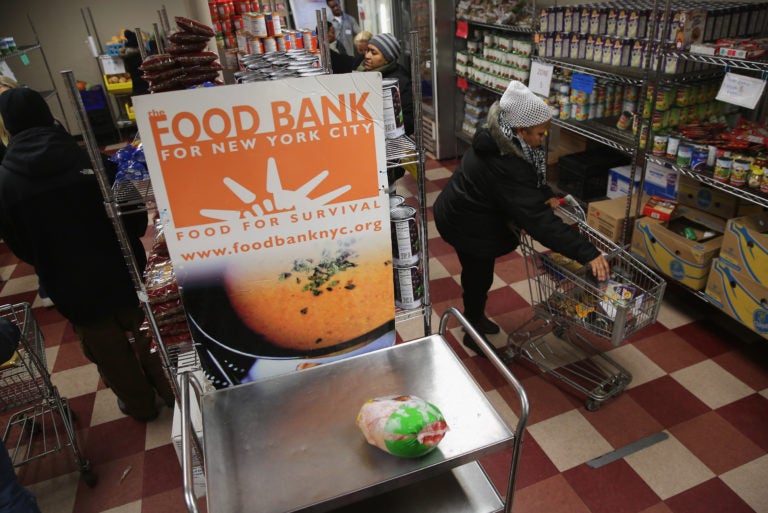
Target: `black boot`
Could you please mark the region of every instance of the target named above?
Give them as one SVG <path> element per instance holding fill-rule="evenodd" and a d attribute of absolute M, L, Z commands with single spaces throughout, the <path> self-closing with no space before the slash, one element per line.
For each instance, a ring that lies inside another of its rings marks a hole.
<path fill-rule="evenodd" d="M 484 315 L 477 317 L 471 317 L 465 315 L 466 318 L 479 333 L 486 334 L 496 334 L 500 332 L 500 327 L 489 319 Z"/>
<path fill-rule="evenodd" d="M 463 345 L 474 352 L 478 355 L 484 358 L 488 358 L 485 354 L 469 334 L 465 334 L 462 341 Z"/>

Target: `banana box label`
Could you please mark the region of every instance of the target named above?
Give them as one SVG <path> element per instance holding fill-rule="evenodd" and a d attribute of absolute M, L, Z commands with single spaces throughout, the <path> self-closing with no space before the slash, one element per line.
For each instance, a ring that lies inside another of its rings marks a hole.
<path fill-rule="evenodd" d="M 726 226 L 720 257 L 735 267 L 738 272 L 744 273 L 759 284 L 768 285 L 768 214 L 763 213 L 758 215 L 741 217 L 729 220 Z"/>

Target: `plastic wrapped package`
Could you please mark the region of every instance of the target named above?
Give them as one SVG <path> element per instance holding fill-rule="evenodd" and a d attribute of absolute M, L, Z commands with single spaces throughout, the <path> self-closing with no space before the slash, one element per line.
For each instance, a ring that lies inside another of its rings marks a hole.
<path fill-rule="evenodd" d="M 202 23 L 192 19 L 178 16 L 175 17 L 176 26 L 182 31 L 205 36 L 209 38 L 213 37 L 215 34 L 212 28 Z"/>
<path fill-rule="evenodd" d="M 434 450 L 445 435 L 449 428 L 440 410 L 434 405 L 420 398 L 410 395 L 388 396 L 370 399 L 363 405 L 355 421 L 363 433 L 368 443 L 396 456 L 405 457 L 417 457 L 422 456 Z"/>
<path fill-rule="evenodd" d="M 164 53 L 160 54 L 152 55 L 146 58 L 139 67 L 140 70 L 144 72 L 157 72 L 161 70 L 168 70 L 166 69 L 177 67 L 176 61 L 172 55 L 168 53 Z"/>
<path fill-rule="evenodd" d="M 209 40 L 211 36 L 180 30 L 172 33 L 167 38 L 173 43 L 177 45 L 184 45 L 205 42 Z"/>
<path fill-rule="evenodd" d="M 148 296 L 151 304 L 165 302 L 179 297 L 179 289 L 170 259 L 147 266 L 145 270 L 145 282 Z"/>

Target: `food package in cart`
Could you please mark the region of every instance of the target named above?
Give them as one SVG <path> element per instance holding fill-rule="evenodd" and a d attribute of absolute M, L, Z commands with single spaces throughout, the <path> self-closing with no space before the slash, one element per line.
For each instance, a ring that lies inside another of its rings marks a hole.
<path fill-rule="evenodd" d="M 628 308 L 628 319 L 634 318 L 641 312 L 644 295 L 637 293 L 636 287 L 610 279 L 600 284 L 600 288 L 602 292 L 602 298 L 599 304 L 601 308 L 610 319 L 615 320 L 619 308 Z"/>
<path fill-rule="evenodd" d="M 371 399 L 363 405 L 355 421 L 363 433 L 368 443 L 396 456 L 405 457 L 420 457 L 434 450 L 445 435 L 449 428 L 440 410 L 434 405 L 420 398 L 411 395 L 387 396 Z"/>

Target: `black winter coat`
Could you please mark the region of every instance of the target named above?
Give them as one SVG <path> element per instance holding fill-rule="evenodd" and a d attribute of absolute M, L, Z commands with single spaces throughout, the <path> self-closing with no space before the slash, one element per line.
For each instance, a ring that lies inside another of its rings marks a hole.
<path fill-rule="evenodd" d="M 487 127 L 478 129 L 470 149 L 464 155 L 461 163 L 435 201 L 434 212 L 436 226 L 442 238 L 457 250 L 481 257 L 497 257 L 513 251 L 520 243 L 511 225 L 524 230 L 543 245 L 583 264 L 599 256 L 599 250 L 576 233 L 555 214 L 546 201 L 555 196 L 548 186 L 537 187 L 537 174 L 533 166 L 524 160 L 520 146 L 504 136 L 497 122 L 499 109 L 498 102 L 490 108 Z"/>
<path fill-rule="evenodd" d="M 42 285 L 62 315 L 75 324 L 83 324 L 101 319 L 118 309 L 138 304 L 136 293 L 113 226 L 107 215 L 102 195 L 88 155 L 62 127 L 31 128 L 11 137 L 5 157 L 0 165 L 0 235 L 18 258 L 34 267 Z M 146 259 L 140 239 L 147 227 L 146 212 L 123 217 L 138 264 L 142 270 Z"/>

